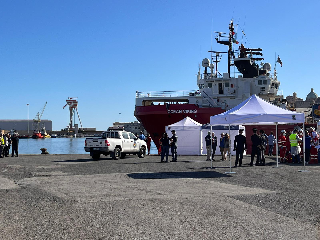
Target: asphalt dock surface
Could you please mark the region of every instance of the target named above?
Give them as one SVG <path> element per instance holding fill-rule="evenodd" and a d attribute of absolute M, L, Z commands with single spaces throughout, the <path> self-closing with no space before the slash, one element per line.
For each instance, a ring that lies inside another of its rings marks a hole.
<path fill-rule="evenodd" d="M 249 157 L 245 157 L 243 166 L 230 169 L 236 173 L 230 173 L 229 161 L 215 161 L 212 168 L 205 156 L 178 156 L 178 162 L 160 163 L 160 156 L 147 156 L 143 158 L 128 155 L 125 159 L 113 160 L 107 156 L 97 161 L 92 160 L 89 155 L 22 155 L 18 157 L 0 158 L 0 239 L 158 239 L 305 239 L 320 239 L 319 223 L 320 217 L 320 165 L 281 164 L 277 168 L 275 158 L 267 158 L 266 166 L 249 166 Z M 307 172 L 301 172 L 297 170 L 310 170 Z M 235 162 L 232 156 L 232 167 Z"/>

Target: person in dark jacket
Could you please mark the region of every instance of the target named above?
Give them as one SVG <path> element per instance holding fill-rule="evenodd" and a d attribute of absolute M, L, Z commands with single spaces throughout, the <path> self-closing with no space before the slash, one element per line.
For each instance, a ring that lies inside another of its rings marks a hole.
<path fill-rule="evenodd" d="M 15 154 L 17 158 L 18 156 L 18 151 L 19 139 L 16 133 L 14 133 L 11 139 L 12 147 L 12 156 L 10 157 L 14 157 Z"/>
<path fill-rule="evenodd" d="M 243 129 L 240 129 L 239 132 L 239 134 L 235 136 L 234 145 L 234 151 L 236 151 L 236 156 L 235 167 L 239 166 L 238 165 L 238 163 L 240 168 L 242 165 L 243 153 L 245 149 L 247 149 L 246 141 L 246 137 L 243 134 Z"/>
<path fill-rule="evenodd" d="M 224 133 L 221 133 L 220 142 L 219 146 L 221 154 L 222 159 L 220 160 L 224 160 L 224 156 L 223 158 L 224 154 Z"/>
<path fill-rule="evenodd" d="M 170 138 L 170 142 L 172 157 L 172 162 L 177 162 L 177 146 L 178 136 L 176 134 L 175 130 L 170 131 L 172 132 L 172 137 Z"/>
<path fill-rule="evenodd" d="M 264 130 L 260 130 L 261 145 L 260 152 L 261 153 L 260 162 L 257 164 L 264 166 L 265 164 L 265 150 L 268 143 L 268 136 L 265 134 Z"/>
<path fill-rule="evenodd" d="M 306 164 L 308 164 L 310 159 L 311 142 L 311 138 L 308 131 L 305 131 L 305 160 Z"/>
<path fill-rule="evenodd" d="M 253 135 L 251 136 L 252 146 L 251 159 L 250 166 L 253 166 L 253 163 L 255 155 L 257 155 L 256 165 L 258 165 L 260 161 L 261 153 L 261 137 L 257 134 L 257 130 L 255 127 L 253 130 Z"/>
<path fill-rule="evenodd" d="M 148 133 L 145 141 L 146 141 L 148 153 L 148 155 L 150 155 L 151 143 L 152 139 L 149 133 Z"/>
<path fill-rule="evenodd" d="M 169 142 L 170 140 L 167 134 L 168 133 L 163 133 L 163 135 L 161 139 L 160 138 L 161 152 L 161 162 L 165 161 L 164 160 L 164 156 L 166 156 L 166 162 L 168 162 L 169 150 Z"/>
<path fill-rule="evenodd" d="M 210 130 L 205 138 L 207 154 L 207 159 L 205 160 L 210 161 L 210 150 L 212 150 L 212 160 L 215 161 L 214 158 L 217 145 L 217 138 L 214 133 L 213 131 L 211 136 L 210 134 Z"/>

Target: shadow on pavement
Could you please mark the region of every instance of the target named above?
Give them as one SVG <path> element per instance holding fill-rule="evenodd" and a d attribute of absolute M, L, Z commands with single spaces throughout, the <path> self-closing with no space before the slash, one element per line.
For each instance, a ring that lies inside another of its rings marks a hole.
<path fill-rule="evenodd" d="M 53 161 L 54 162 L 61 163 L 65 162 L 63 163 L 71 162 L 69 163 L 84 162 L 94 162 L 106 160 L 112 160 L 111 158 L 107 159 L 109 158 L 100 158 L 99 160 L 95 160 L 91 158 L 87 158 L 89 159 L 77 159 L 69 160 Z"/>
<path fill-rule="evenodd" d="M 231 177 L 228 175 L 213 171 L 201 171 L 199 172 L 166 172 L 146 173 L 131 173 L 126 175 L 129 177 L 135 179 L 161 179 L 180 178 L 212 178 Z"/>

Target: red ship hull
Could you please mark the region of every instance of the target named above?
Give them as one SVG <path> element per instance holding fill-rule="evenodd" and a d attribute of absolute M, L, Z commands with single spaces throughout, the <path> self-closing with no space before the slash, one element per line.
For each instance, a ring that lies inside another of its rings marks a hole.
<path fill-rule="evenodd" d="M 216 115 L 225 112 L 225 110 L 218 108 L 200 108 L 194 104 L 169 104 L 165 105 L 135 106 L 135 116 L 143 125 L 146 130 L 151 136 L 154 142 L 159 150 L 159 140 L 162 135 L 165 131 L 165 126 L 175 123 L 183 119 L 187 116 L 198 122 L 202 124 L 208 124 L 210 121 L 210 116 Z"/>

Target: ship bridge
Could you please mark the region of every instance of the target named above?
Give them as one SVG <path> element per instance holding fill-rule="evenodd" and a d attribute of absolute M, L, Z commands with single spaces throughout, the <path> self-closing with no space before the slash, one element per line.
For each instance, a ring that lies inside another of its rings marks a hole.
<path fill-rule="evenodd" d="M 190 103 L 190 98 L 200 96 L 198 97 L 202 97 L 199 90 L 181 90 L 179 91 L 160 91 L 140 92 L 136 91 L 136 106 L 143 106 L 158 105 L 162 105 L 167 103 L 174 104 L 179 104 Z"/>

